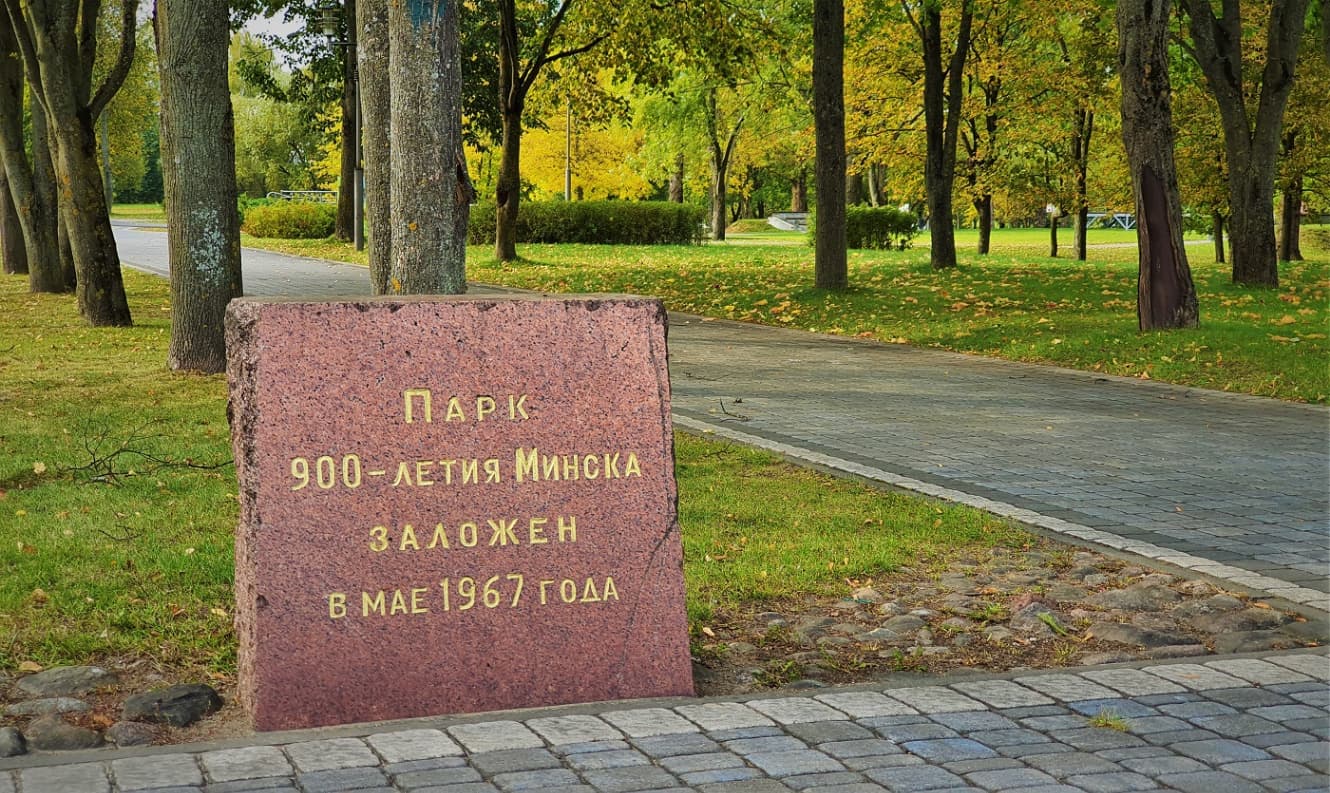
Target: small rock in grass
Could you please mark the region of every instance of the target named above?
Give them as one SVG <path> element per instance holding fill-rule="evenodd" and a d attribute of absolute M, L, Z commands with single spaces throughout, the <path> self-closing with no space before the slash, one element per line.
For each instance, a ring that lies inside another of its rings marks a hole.
<path fill-rule="evenodd" d="M 1197 629 L 1216 634 L 1227 634 L 1274 629 L 1286 622 L 1286 617 L 1280 612 L 1270 609 L 1248 608 L 1215 615 L 1201 615 L 1191 619 L 1190 624 Z"/>
<path fill-rule="evenodd" d="M 1277 649 L 1284 649 L 1297 646 L 1298 642 L 1283 632 L 1275 630 L 1264 630 L 1221 634 L 1215 637 L 1214 645 L 1216 653 L 1224 654 L 1261 651 Z"/>
<path fill-rule="evenodd" d="M 1190 580 L 1180 583 L 1176 588 L 1185 595 L 1197 597 L 1202 597 L 1214 594 L 1216 590 L 1214 586 L 1203 580 Z"/>
<path fill-rule="evenodd" d="M 1101 592 L 1090 597 L 1087 602 L 1097 607 L 1138 611 L 1158 611 L 1175 603 L 1181 599 L 1180 595 L 1168 587 L 1160 584 L 1144 583 L 1137 583 L 1122 589 Z"/>
<path fill-rule="evenodd" d="M 0 727 L 0 758 L 18 756 L 27 753 L 27 743 L 23 734 L 15 727 Z"/>
<path fill-rule="evenodd" d="M 1009 627 L 1014 631 L 1029 635 L 1042 636 L 1052 636 L 1056 631 L 1050 621 L 1060 627 L 1065 627 L 1067 620 L 1044 604 L 1039 602 L 1034 602 L 1025 606 L 1013 614 L 1008 623 Z"/>
<path fill-rule="evenodd" d="M 27 700 L 14 703 L 6 707 L 4 713 L 9 716 L 23 717 L 40 716 L 64 713 L 79 712 L 85 712 L 90 709 L 86 702 L 72 697 L 50 697 L 38 699 Z"/>
<path fill-rule="evenodd" d="M 1089 666 L 1124 662 L 1136 660 L 1137 656 L 1128 652 L 1115 651 L 1105 652 L 1091 653 L 1084 656 L 1078 662 L 1084 666 Z"/>
<path fill-rule="evenodd" d="M 1144 653 L 1145 657 L 1153 659 L 1161 659 L 1191 657 L 1210 654 L 1208 648 L 1201 644 L 1181 644 L 1157 647 L 1149 649 Z"/>
<path fill-rule="evenodd" d="M 119 747 L 126 747 L 152 744 L 157 735 L 157 728 L 152 725 L 140 722 L 128 721 L 121 721 L 115 723 L 106 730 L 105 737 Z"/>
<path fill-rule="evenodd" d="M 1100 622 L 1091 626 L 1090 633 L 1096 638 L 1106 641 L 1147 648 L 1189 644 L 1193 641 L 1185 634 L 1153 630 L 1130 625 Z"/>
<path fill-rule="evenodd" d="M 737 655 L 748 655 L 756 650 L 755 645 L 745 642 L 737 641 L 739 642 L 732 642 L 728 644 L 728 650 Z"/>
<path fill-rule="evenodd" d="M 862 587 L 855 590 L 852 594 L 852 598 L 860 603 L 873 604 L 881 602 L 884 598 L 877 590 L 871 587 Z"/>
<path fill-rule="evenodd" d="M 1110 575 L 1102 573 L 1094 573 L 1085 576 L 1082 580 L 1085 585 L 1093 587 L 1102 586 L 1114 581 L 1114 577 Z"/>
<path fill-rule="evenodd" d="M 763 612 L 756 615 L 755 619 L 760 624 L 770 627 L 782 627 L 788 625 L 787 619 L 781 614 L 774 612 Z"/>
<path fill-rule="evenodd" d="M 984 637 L 989 641 L 995 643 L 1003 643 L 1010 640 L 1014 637 L 1014 633 L 1005 626 L 997 625 L 991 625 L 983 629 Z"/>
<path fill-rule="evenodd" d="M 17 684 L 18 689 L 25 694 L 34 697 L 55 697 L 72 696 L 89 692 L 103 686 L 113 684 L 116 679 L 114 675 L 101 667 L 91 666 L 70 666 L 66 667 L 56 667 L 21 678 Z"/>
<path fill-rule="evenodd" d="M 177 727 L 187 726 L 216 711 L 222 706 L 221 697 L 215 689 L 203 684 L 184 684 L 134 695 L 127 699 L 123 706 L 122 714 L 125 721 L 139 721 L 168 724 Z"/>
<path fill-rule="evenodd" d="M 893 617 L 885 621 L 881 627 L 899 634 L 907 634 L 918 630 L 926 625 L 925 620 L 914 613 Z"/>
<path fill-rule="evenodd" d="M 29 748 L 47 751 L 58 751 L 94 748 L 104 743 L 102 737 L 98 732 L 69 724 L 56 714 L 37 718 L 29 724 L 26 735 Z"/>

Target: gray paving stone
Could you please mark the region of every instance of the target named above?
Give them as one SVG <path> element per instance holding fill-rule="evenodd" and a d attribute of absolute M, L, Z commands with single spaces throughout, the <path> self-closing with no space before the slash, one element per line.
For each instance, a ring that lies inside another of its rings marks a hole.
<path fill-rule="evenodd" d="M 1026 764 L 1060 779 L 1075 775 L 1116 773 L 1123 770 L 1123 766 L 1109 761 L 1090 753 L 1080 752 L 1068 752 L 1032 756 L 1023 759 Z"/>
<path fill-rule="evenodd" d="M 313 772 L 299 775 L 298 780 L 301 788 L 308 793 L 337 793 L 341 791 L 357 791 L 372 788 L 385 788 L 389 782 L 387 776 L 378 768 L 355 767 Z"/>
<path fill-rule="evenodd" d="M 717 741 L 726 741 L 765 737 L 781 736 L 786 734 L 783 729 L 774 725 L 715 730 L 709 732 L 709 737 Z"/>
<path fill-rule="evenodd" d="M 1102 774 L 1073 776 L 1066 779 L 1068 785 L 1085 793 L 1127 793 L 1131 791 L 1150 791 L 1158 789 L 1154 781 L 1142 775 L 1129 772 L 1115 772 Z"/>
<path fill-rule="evenodd" d="M 1088 699 L 1103 699 L 1116 697 L 1116 692 L 1098 685 L 1086 678 L 1071 674 L 1046 674 L 1042 675 L 1023 676 L 1020 680 L 1021 685 L 1028 687 L 1057 700 L 1066 702 Z"/>
<path fill-rule="evenodd" d="M 1219 791 L 1226 793 L 1264 793 L 1263 789 L 1258 785 L 1235 775 L 1219 771 L 1201 771 L 1192 773 L 1164 775 L 1158 778 L 1157 782 L 1187 793 L 1215 793 Z"/>
<path fill-rule="evenodd" d="M 110 783 L 100 762 L 31 768 L 19 770 L 20 789 L 25 793 L 107 793 L 111 790 Z"/>
<path fill-rule="evenodd" d="M 1053 740 L 1047 735 L 1038 731 L 1019 728 L 1014 729 L 992 730 L 984 730 L 967 733 L 967 737 L 989 746 L 996 747 L 1050 742 Z"/>
<path fill-rule="evenodd" d="M 767 716 L 782 725 L 786 725 L 810 722 L 822 722 L 849 719 L 848 715 L 814 699 L 798 697 L 750 700 L 746 704 L 753 709 Z"/>
<path fill-rule="evenodd" d="M 409 791 L 478 782 L 482 781 L 480 773 L 472 767 L 464 767 L 440 768 L 413 771 L 396 774 L 392 777 L 395 784 L 404 791 Z"/>
<path fill-rule="evenodd" d="M 940 686 L 922 686 L 924 687 L 893 689 L 883 692 L 922 713 L 931 714 L 964 711 L 979 711 L 987 709 L 983 704 L 954 690 Z"/>
<path fill-rule="evenodd" d="M 604 793 L 622 793 L 674 786 L 679 780 L 661 768 L 650 766 L 636 766 L 632 767 L 585 771 L 583 775 L 587 783 Z"/>
<path fill-rule="evenodd" d="M 1321 681 L 1330 681 L 1330 658 L 1321 654 L 1290 654 L 1279 656 L 1273 656 L 1267 659 L 1271 662 L 1288 668 Z"/>
<path fill-rule="evenodd" d="M 864 774 L 870 779 L 900 793 L 951 788 L 960 788 L 966 785 L 965 780 L 955 774 L 935 766 L 921 765 L 867 770 Z"/>
<path fill-rule="evenodd" d="M 899 743 L 910 741 L 959 737 L 959 733 L 945 726 L 929 722 L 911 724 L 891 725 L 876 728 L 876 732 L 886 739 Z"/>
<path fill-rule="evenodd" d="M 305 772 L 378 765 L 379 759 L 369 748 L 364 741 L 358 738 L 335 738 L 296 743 L 285 746 L 286 752 L 298 771 Z"/>
<path fill-rule="evenodd" d="M 546 749 L 511 749 L 477 753 L 470 756 L 470 764 L 483 774 L 490 776 L 504 773 L 561 767 L 561 761 Z"/>
<path fill-rule="evenodd" d="M 817 695 L 814 698 L 856 719 L 872 717 L 910 714 L 917 713 L 915 709 L 898 700 L 885 696 L 881 693 L 864 691 L 866 692 L 835 692 Z"/>
<path fill-rule="evenodd" d="M 1159 711 L 1153 707 L 1144 705 L 1131 699 L 1116 698 L 1104 700 L 1089 700 L 1072 703 L 1068 706 L 1075 711 L 1089 717 L 1093 717 L 1102 713 L 1110 713 L 1120 717 L 1131 718 L 1159 715 Z"/>
<path fill-rule="evenodd" d="M 747 727 L 770 726 L 774 724 L 772 720 L 752 709 L 740 703 L 722 702 L 714 702 L 681 706 L 674 709 L 678 714 L 691 721 L 707 732 Z"/>
<path fill-rule="evenodd" d="M 1274 793 L 1325 793 L 1326 787 L 1326 776 L 1316 774 L 1305 774 L 1295 777 L 1286 777 L 1261 780 L 1260 784 Z"/>
<path fill-rule="evenodd" d="M 1089 726 L 1089 720 L 1083 715 L 1060 715 L 1058 716 L 1045 716 L 1024 718 L 1018 721 L 1023 726 L 1030 729 L 1049 732 L 1066 729 L 1076 729 Z"/>
<path fill-rule="evenodd" d="M 542 737 L 550 744 L 568 744 L 607 740 L 615 740 L 623 738 L 623 734 L 606 722 L 594 716 L 588 715 L 570 715 L 562 716 L 528 719 L 525 725 Z"/>
<path fill-rule="evenodd" d="M 788 793 L 789 789 L 782 784 L 774 780 L 760 779 L 729 782 L 708 785 L 704 785 L 699 788 L 700 793 Z"/>
<path fill-rule="evenodd" d="M 942 763 L 981 758 L 996 757 L 997 753 L 992 749 L 972 740 L 958 737 L 929 740 L 908 741 L 901 744 L 903 750 L 932 762 Z"/>
<path fill-rule="evenodd" d="M 1193 718 L 1191 722 L 1200 728 L 1209 730 L 1226 737 L 1242 737 L 1253 735 L 1282 732 L 1286 730 L 1281 724 L 1249 714 L 1220 715 Z"/>
<path fill-rule="evenodd" d="M 171 786 L 169 787 L 157 787 L 151 788 L 151 793 L 201 793 L 203 788 L 196 786 Z M 388 793 L 396 793 L 398 792 L 389 790 Z"/>
<path fill-rule="evenodd" d="M 1239 688 L 1224 689 L 1208 691 L 1206 695 L 1208 699 L 1241 709 L 1294 703 L 1292 699 L 1276 692 L 1261 688 L 1246 686 Z"/>
<path fill-rule="evenodd" d="M 0 793 L 15 793 L 16 788 L 10 773 L 6 771 L 0 771 Z"/>
<path fill-rule="evenodd" d="M 987 711 L 963 712 L 936 714 L 930 718 L 935 722 L 962 733 L 984 730 L 998 730 L 1009 729 L 1019 727 L 1016 722 L 1004 716 Z"/>
<path fill-rule="evenodd" d="M 1073 747 L 1050 741 L 1043 743 L 1019 744 L 995 747 L 1000 754 L 1006 757 L 1022 759 L 1039 755 L 1059 753 L 1066 753 L 1074 751 Z"/>
<path fill-rule="evenodd" d="M 612 711 L 601 714 L 601 718 L 631 738 L 640 738 L 681 733 L 690 733 L 699 731 L 698 725 L 665 708 L 644 708 L 619 711 Z"/>
<path fill-rule="evenodd" d="M 1168 715 L 1183 719 L 1189 719 L 1198 717 L 1238 713 L 1238 711 L 1227 705 L 1215 702 L 1201 701 L 1198 702 L 1159 706 L 1159 710 Z"/>
<path fill-rule="evenodd" d="M 374 734 L 366 737 L 366 741 L 383 759 L 387 763 L 394 763 L 448 756 L 460 756 L 463 750 L 441 730 L 433 729 L 416 729 Z"/>
<path fill-rule="evenodd" d="M 870 756 L 899 754 L 903 751 L 898 745 L 890 741 L 874 738 L 865 739 L 831 742 L 818 745 L 818 749 L 830 756 L 839 759 Z"/>
<path fill-rule="evenodd" d="M 1158 757 L 1173 756 L 1172 752 L 1165 747 L 1159 746 L 1142 746 L 1104 750 L 1094 753 L 1098 756 L 1111 762 L 1119 762 L 1123 760 Z"/>
<path fill-rule="evenodd" d="M 616 750 L 601 752 L 591 752 L 568 755 L 565 759 L 568 765 L 579 771 L 626 767 L 640 765 L 649 765 L 651 760 L 637 750 Z"/>
<path fill-rule="evenodd" d="M 596 741 L 556 745 L 550 748 L 555 755 L 562 757 L 580 754 L 627 750 L 631 748 L 628 742 L 623 740 L 609 740 L 605 741 Z"/>
<path fill-rule="evenodd" d="M 743 759 L 729 752 L 712 752 L 704 754 L 684 755 L 676 755 L 659 759 L 659 765 L 674 774 L 687 774 L 701 771 L 740 767 L 744 765 Z"/>
<path fill-rule="evenodd" d="M 1305 765 L 1320 773 L 1330 773 L 1330 746 L 1323 742 L 1315 742 L 1274 746 L 1269 748 L 1270 754 Z"/>
<path fill-rule="evenodd" d="M 709 737 L 696 733 L 690 734 L 676 734 L 636 738 L 631 743 L 650 757 L 659 758 L 681 755 L 715 752 L 721 749 L 720 745 Z"/>
<path fill-rule="evenodd" d="M 288 776 L 280 777 L 256 778 L 209 784 L 204 786 L 205 793 L 254 793 L 258 791 L 280 793 L 287 793 L 287 791 L 296 791 L 295 782 Z"/>
<path fill-rule="evenodd" d="M 466 765 L 466 759 L 458 757 L 443 757 L 384 764 L 383 769 L 386 773 L 392 774 L 407 773 L 416 771 L 440 769 L 461 767 Z"/>
<path fill-rule="evenodd" d="M 581 780 L 572 771 L 562 768 L 546 768 L 542 769 L 510 772 L 495 775 L 491 781 L 503 791 L 543 790 L 555 786 L 580 784 Z M 613 773 L 611 772 L 593 772 L 597 773 Z"/>
<path fill-rule="evenodd" d="M 469 752 L 474 753 L 511 749 L 544 747 L 544 741 L 524 725 L 514 721 L 494 721 L 457 725 L 448 728 L 447 732 Z"/>
<path fill-rule="evenodd" d="M 1170 748 L 1176 752 L 1214 766 L 1232 763 L 1270 759 L 1270 754 L 1264 751 L 1240 742 L 1228 739 L 1173 743 Z"/>
<path fill-rule="evenodd" d="M 716 784 L 734 782 L 759 778 L 763 776 L 759 770 L 746 766 L 734 766 L 718 769 L 707 769 L 680 774 L 680 780 L 687 785 L 709 787 Z"/>
<path fill-rule="evenodd" d="M 172 754 L 118 759 L 110 763 L 112 775 L 118 788 L 126 793 L 142 789 L 171 787 L 200 786 L 204 783 L 203 775 L 194 756 L 187 754 Z"/>
<path fill-rule="evenodd" d="M 778 778 L 788 776 L 846 770 L 841 763 L 821 752 L 810 749 L 802 750 L 782 750 L 756 753 L 747 756 L 746 760 L 770 776 Z"/>
<path fill-rule="evenodd" d="M 1111 729 L 1099 727 L 1085 728 L 1061 731 L 1057 733 L 1057 740 L 1083 751 L 1094 752 L 1110 749 L 1117 749 L 1143 745 L 1144 741 L 1137 737 L 1129 734 Z"/>
<path fill-rule="evenodd" d="M 992 707 L 1002 708 L 1025 707 L 1054 704 L 1052 698 L 1010 680 L 960 681 L 950 687 Z"/>
<path fill-rule="evenodd" d="M 1330 740 L 1330 719 L 1323 718 L 1293 720 L 1285 722 L 1284 726 L 1291 730 L 1306 732 L 1317 736 L 1323 740 Z"/>
<path fill-rule="evenodd" d="M 1027 788 L 1036 786 L 1056 784 L 1056 780 L 1044 773 L 1037 770 L 1026 768 L 1017 768 L 974 772 L 966 775 L 966 779 L 977 786 L 993 790 L 1004 790 L 1023 787 Z"/>
<path fill-rule="evenodd" d="M 1298 764 L 1285 760 L 1272 759 L 1266 760 L 1231 763 L 1220 766 L 1219 770 L 1235 774 L 1247 779 L 1259 782 L 1267 779 L 1298 776 L 1306 774 L 1306 768 Z"/>
<path fill-rule="evenodd" d="M 730 751 L 743 756 L 761 752 L 792 751 L 806 750 L 808 746 L 794 737 L 786 735 L 779 735 L 758 738 L 740 739 L 723 742 L 724 746 Z"/>
<path fill-rule="evenodd" d="M 422 788 L 412 793 L 498 793 L 499 788 L 488 782 L 476 782 L 438 787 Z"/>
<path fill-rule="evenodd" d="M 850 721 L 823 721 L 791 724 L 786 727 L 786 732 L 807 743 L 816 745 L 829 742 L 854 740 L 872 738 L 875 734 L 868 729 Z"/>
<path fill-rule="evenodd" d="M 944 763 L 943 767 L 947 770 L 958 775 L 964 776 L 979 771 L 986 771 L 1016 769 L 1027 767 L 1021 762 L 1007 757 L 991 757 L 962 760 Z"/>
<path fill-rule="evenodd" d="M 1054 705 L 996 709 L 994 712 L 1005 717 L 1018 721 L 1026 718 L 1070 715 L 1071 711 L 1063 705 Z"/>
<path fill-rule="evenodd" d="M 1141 735 L 1169 731 L 1191 729 L 1192 723 L 1170 716 L 1144 716 L 1127 719 L 1127 731 L 1134 734 Z"/>
<path fill-rule="evenodd" d="M 1303 732 L 1291 731 L 1280 731 L 1282 732 L 1248 736 L 1243 738 L 1243 742 L 1264 749 L 1275 746 L 1290 744 L 1313 742 L 1320 740 L 1314 736 Z"/>
<path fill-rule="evenodd" d="M 208 778 L 213 782 L 223 782 L 271 777 L 290 777 L 294 772 L 286 757 L 278 748 L 269 746 L 255 746 L 211 751 L 198 756 Z"/>
<path fill-rule="evenodd" d="M 1247 715 L 1279 722 L 1284 722 L 1293 720 L 1318 718 L 1323 719 L 1328 718 L 1326 712 L 1305 704 L 1291 704 L 1254 708 L 1248 711 Z"/>
<path fill-rule="evenodd" d="M 1152 733 L 1146 733 L 1142 737 L 1150 743 L 1162 746 L 1166 746 L 1178 743 L 1219 739 L 1223 737 L 1211 731 L 1196 728 L 1182 730 L 1170 731 L 1163 731 Z"/>
<path fill-rule="evenodd" d="M 1185 691 L 1183 687 L 1165 679 L 1136 669 L 1119 668 L 1113 669 L 1089 670 L 1081 674 L 1101 685 L 1116 690 L 1128 696 L 1134 696 Z"/>
<path fill-rule="evenodd" d="M 1258 659 L 1226 659 L 1207 662 L 1206 666 L 1260 685 L 1303 682 L 1310 680 L 1309 676 L 1282 666 Z"/>
<path fill-rule="evenodd" d="M 1191 690 L 1202 691 L 1210 689 L 1227 688 L 1244 685 L 1244 681 L 1221 671 L 1201 664 L 1167 664 L 1147 668 L 1150 673 L 1179 684 Z"/>
<path fill-rule="evenodd" d="M 867 784 L 863 775 L 858 773 L 846 771 L 791 776 L 781 779 L 782 783 L 787 787 L 797 791 L 810 790 L 816 790 L 823 793 L 834 786 L 842 786 L 856 784 Z"/>
<path fill-rule="evenodd" d="M 1167 774 L 1176 774 L 1191 773 L 1206 770 L 1207 766 L 1199 761 L 1191 758 L 1170 754 L 1161 756 L 1124 759 L 1116 761 L 1120 766 L 1134 772 L 1150 777 L 1157 777 Z"/>

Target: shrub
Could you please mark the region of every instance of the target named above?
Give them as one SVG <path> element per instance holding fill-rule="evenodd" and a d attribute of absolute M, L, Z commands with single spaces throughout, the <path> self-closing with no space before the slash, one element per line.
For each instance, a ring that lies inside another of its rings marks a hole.
<path fill-rule="evenodd" d="M 913 214 L 891 207 L 873 207 L 851 206 L 846 209 L 847 246 L 852 249 L 907 249 L 918 230 L 917 220 Z M 815 214 L 809 214 L 809 240 L 811 245 L 815 238 Z"/>
<path fill-rule="evenodd" d="M 560 201 L 523 202 L 518 209 L 517 240 L 522 243 L 649 244 L 692 244 L 700 242 L 704 212 L 702 208 L 668 202 L 594 201 L 567 202 Z M 493 244 L 495 233 L 495 206 L 489 202 L 471 206 L 468 236 L 468 244 Z"/>
<path fill-rule="evenodd" d="M 279 200 L 264 204 L 252 205 L 245 210 L 242 230 L 253 236 L 262 238 L 315 239 L 330 237 L 334 229 L 336 205 L 327 203 Z"/>

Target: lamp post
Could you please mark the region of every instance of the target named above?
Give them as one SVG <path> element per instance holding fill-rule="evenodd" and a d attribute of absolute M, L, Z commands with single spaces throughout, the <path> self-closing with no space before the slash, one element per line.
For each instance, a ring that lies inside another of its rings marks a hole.
<path fill-rule="evenodd" d="M 349 48 L 349 37 L 342 35 L 341 21 L 345 14 L 343 4 L 333 0 L 320 7 L 320 25 L 322 33 L 332 44 L 341 48 L 347 64 L 345 71 L 349 74 L 353 94 L 352 135 L 354 148 L 353 191 L 353 234 L 355 250 L 364 250 L 364 179 L 361 125 L 361 110 L 356 53 Z"/>

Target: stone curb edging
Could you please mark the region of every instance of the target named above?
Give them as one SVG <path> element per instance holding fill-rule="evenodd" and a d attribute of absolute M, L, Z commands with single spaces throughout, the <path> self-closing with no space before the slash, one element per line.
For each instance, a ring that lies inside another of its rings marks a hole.
<path fill-rule="evenodd" d="M 691 432 L 719 436 L 801 461 L 948 501 L 973 507 L 1032 526 L 1087 542 L 1130 553 L 1224 581 L 1249 590 L 1256 590 L 1320 612 L 1330 612 L 1330 595 L 1284 581 L 1149 543 L 1129 540 L 1109 532 L 1051 517 L 1004 502 L 970 494 L 835 457 L 675 413 L 673 419 L 675 424 Z"/>

